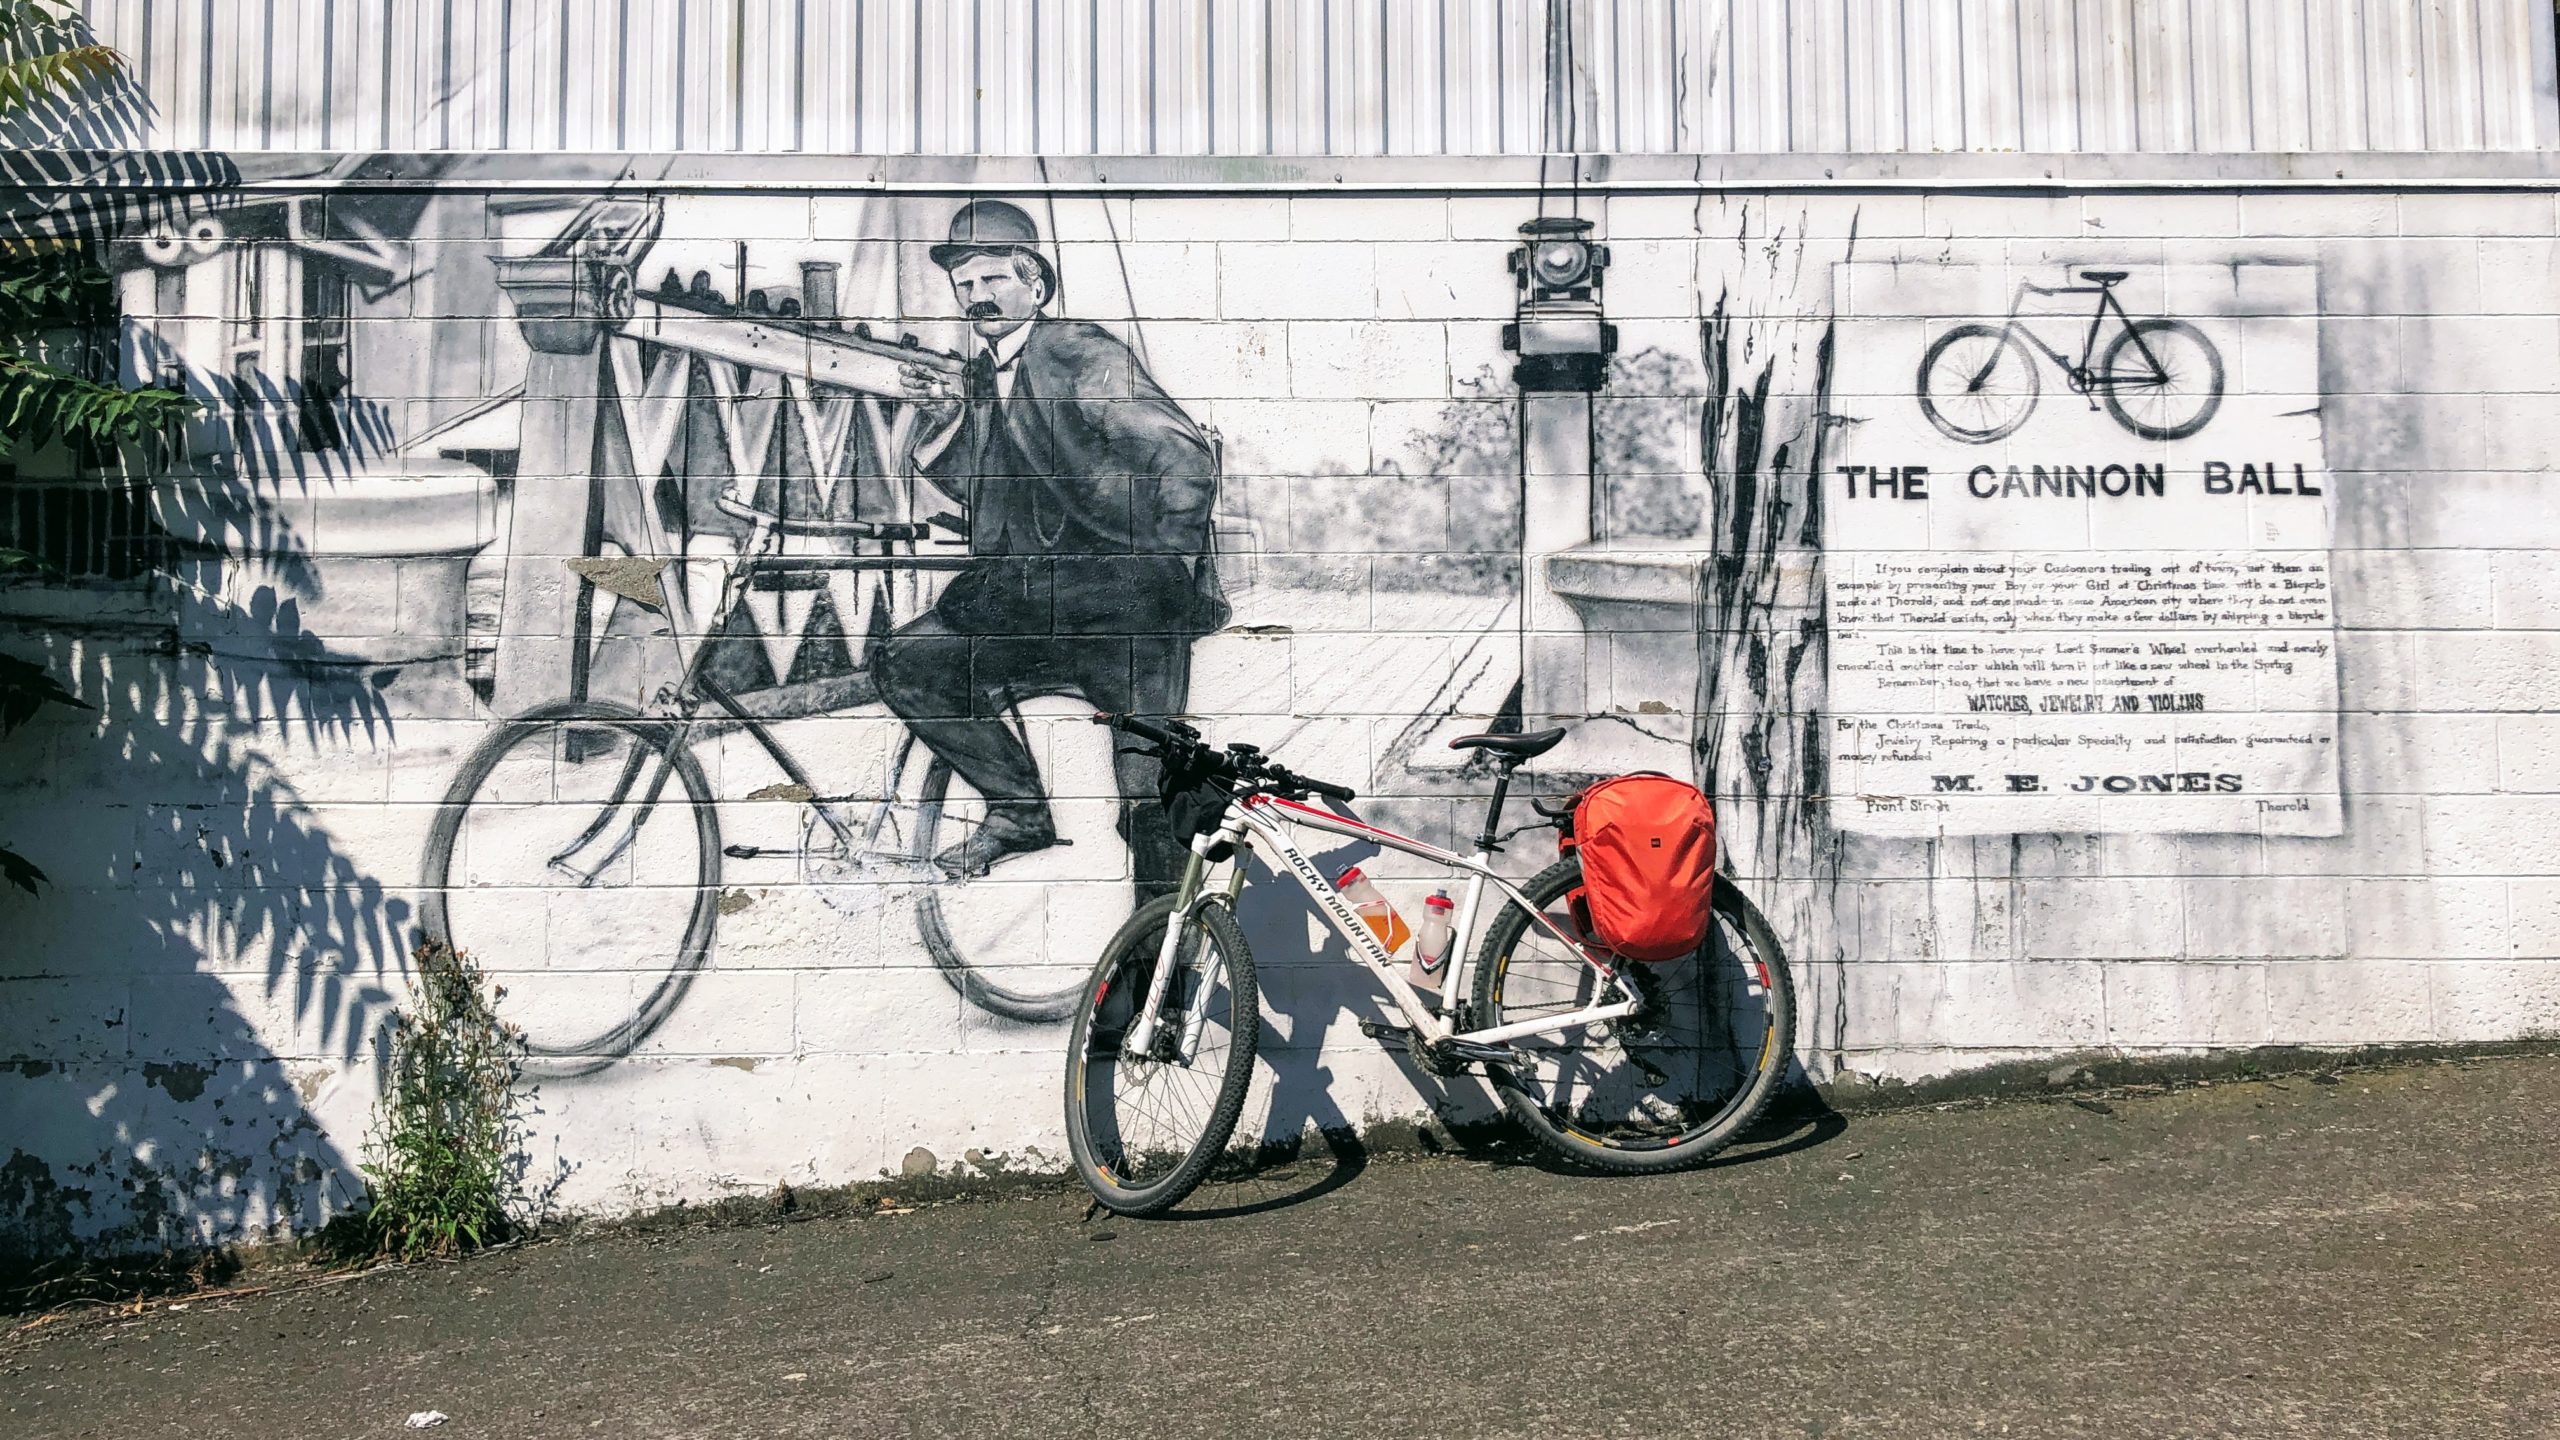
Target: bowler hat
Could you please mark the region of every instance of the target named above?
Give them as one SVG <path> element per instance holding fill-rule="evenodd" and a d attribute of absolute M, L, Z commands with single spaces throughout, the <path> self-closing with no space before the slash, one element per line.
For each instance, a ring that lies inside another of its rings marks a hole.
<path fill-rule="evenodd" d="M 1033 220 L 1024 210 L 1008 202 L 976 199 L 961 207 L 951 221 L 948 242 L 930 247 L 930 260 L 947 270 L 974 254 L 1027 254 L 1039 265 L 1052 296 L 1059 289 L 1057 275 L 1048 257 L 1039 249 L 1039 233 Z"/>

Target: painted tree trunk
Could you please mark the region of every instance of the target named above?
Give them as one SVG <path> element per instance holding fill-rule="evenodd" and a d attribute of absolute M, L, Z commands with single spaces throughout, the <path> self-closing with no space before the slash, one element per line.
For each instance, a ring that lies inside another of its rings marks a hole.
<path fill-rule="evenodd" d="M 1844 1036 L 1837 901 L 1838 842 L 1829 822 L 1824 736 L 1827 657 L 1822 491 L 1834 347 L 1828 263 L 1808 264 L 1805 241 L 1779 237 L 1747 247 L 1744 272 L 1726 281 L 1700 324 L 1700 346 L 1706 380 L 1701 427 L 1702 467 L 1709 482 L 1712 554 L 1704 563 L 1697 745 L 1700 784 L 1715 797 L 1726 864 L 1766 914 L 1786 949 L 1798 992 L 1797 1047 L 1817 1079 L 1836 1069 Z"/>

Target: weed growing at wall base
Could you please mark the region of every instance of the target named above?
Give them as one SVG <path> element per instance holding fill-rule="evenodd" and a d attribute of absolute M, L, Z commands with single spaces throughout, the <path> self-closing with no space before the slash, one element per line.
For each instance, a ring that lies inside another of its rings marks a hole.
<path fill-rule="evenodd" d="M 514 1091 L 523 1037 L 496 1016 L 492 1001 L 503 996 L 468 955 L 435 938 L 424 938 L 414 951 L 414 1000 L 388 1022 L 389 1071 L 362 1168 L 367 1178 L 367 1207 L 332 1223 L 325 1237 L 329 1249 L 345 1259 L 417 1259 L 455 1255 L 509 1238 L 519 1228 L 509 1209 L 520 1196 L 524 1148 Z"/>

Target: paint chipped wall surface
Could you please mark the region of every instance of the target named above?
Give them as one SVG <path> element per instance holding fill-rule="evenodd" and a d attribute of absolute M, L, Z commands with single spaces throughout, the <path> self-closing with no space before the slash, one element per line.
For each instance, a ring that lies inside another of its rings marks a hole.
<path fill-rule="evenodd" d="M 15 457 L 0 526 L 60 573 L 0 591 L 6 638 L 99 708 L 47 716 L 8 740 L 0 832 L 53 877 L 41 895 L 0 895 L 0 1222 L 14 1251 L 228 1239 L 315 1221 L 353 1195 L 379 1036 L 420 930 L 448 934 L 496 972 L 533 1049 L 537 1170 L 563 1205 L 608 1210 L 926 1169 L 1058 1164 L 1065 991 L 1180 856 L 1091 710 L 1172 712 L 1362 791 L 1362 815 L 1445 845 L 1470 836 L 1492 777 L 1444 744 L 1488 725 L 1573 728 L 1531 771 L 1541 794 L 1632 767 L 1696 777 L 1719 797 L 1727 862 L 1777 930 L 1800 993 L 1806 1073 L 1916 1077 L 2060 1051 L 2502 1039 L 2560 1024 L 2548 716 L 2560 244 L 2548 189 L 2194 187 L 1997 194 L 1891 185 L 1700 192 L 1622 165 L 1610 184 L 1488 160 L 1343 194 L 1261 171 L 1170 194 L 1171 169 L 1054 185 L 1035 162 L 983 161 L 890 189 L 742 163 L 645 179 L 394 156 L 242 163 L 225 186 L 137 211 L 116 249 L 127 377 L 182 383 L 210 404 L 179 461 L 134 488 L 102 487 L 58 450 Z M 1374 1002 L 1293 892 L 1258 884 L 1243 906 L 1266 992 L 1258 1133 L 1490 1108 L 1474 1082 L 1421 1076 L 1355 1030 Z M 1345 848 L 1410 913 L 1436 881 Z M 1540 289 L 1538 237 L 1605 246 Z M 1534 871 L 1553 839 L 1525 830 L 1505 858 Z"/>

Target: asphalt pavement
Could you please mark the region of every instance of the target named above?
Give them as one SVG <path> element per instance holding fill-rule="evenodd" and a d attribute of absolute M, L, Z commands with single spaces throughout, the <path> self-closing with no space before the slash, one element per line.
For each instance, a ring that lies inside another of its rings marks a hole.
<path fill-rule="evenodd" d="M 1173 1222 L 1088 1218 L 1081 1194 L 1057 1189 L 880 1214 L 577 1235 L 477 1259 L 310 1285 L 287 1270 L 256 1273 L 266 1293 L 71 1317 L 0 1339 L 0 1436 L 252 1436 L 264 1440 L 400 1435 L 413 1412 L 443 1412 L 443 1437 L 1228 1436 L 2546 1436 L 2560 1423 L 2560 1060 L 2506 1057 L 2177 1090 L 1798 1120 L 1710 1170 L 1618 1181 L 1455 1157 L 1312 1159 L 1256 1179 L 1209 1187 Z"/>

